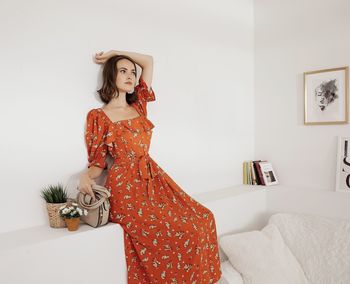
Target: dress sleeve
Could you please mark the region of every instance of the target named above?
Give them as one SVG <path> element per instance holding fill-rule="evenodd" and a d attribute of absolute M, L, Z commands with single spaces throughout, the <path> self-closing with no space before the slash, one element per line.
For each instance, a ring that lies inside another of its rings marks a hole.
<path fill-rule="evenodd" d="M 98 115 L 95 109 L 93 109 L 88 112 L 86 119 L 85 140 L 87 149 L 88 159 L 89 165 L 88 163 L 88 168 L 95 166 L 103 169 L 107 169 L 106 157 L 107 159 L 108 148 L 104 141 L 104 122 Z"/>
<path fill-rule="evenodd" d="M 156 100 L 154 91 L 153 91 L 152 87 L 150 87 L 150 91 L 146 83 L 141 76 L 139 79 L 139 84 L 135 87 L 135 91 L 137 95 L 137 100 L 138 104 L 145 116 L 147 116 L 147 103 L 150 102 L 154 101 Z"/>

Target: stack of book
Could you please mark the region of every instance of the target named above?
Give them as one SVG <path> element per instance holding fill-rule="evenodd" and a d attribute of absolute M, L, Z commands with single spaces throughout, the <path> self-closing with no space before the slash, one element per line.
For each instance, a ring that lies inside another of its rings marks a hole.
<path fill-rule="evenodd" d="M 248 160 L 250 161 L 244 161 L 243 164 L 243 184 L 254 185 L 266 185 L 264 186 L 274 185 L 279 183 L 277 179 L 276 175 L 272 167 L 271 163 L 265 160 L 258 160 L 254 161 Z"/>

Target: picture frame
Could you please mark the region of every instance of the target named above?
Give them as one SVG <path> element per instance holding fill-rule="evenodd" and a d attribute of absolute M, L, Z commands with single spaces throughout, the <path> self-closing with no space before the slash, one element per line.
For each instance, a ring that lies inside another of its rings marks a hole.
<path fill-rule="evenodd" d="M 336 175 L 336 184 L 335 191 L 340 192 L 349 192 L 350 194 L 350 137 L 344 137 L 338 136 L 337 162 Z"/>
<path fill-rule="evenodd" d="M 348 115 L 348 108 L 349 96 L 348 92 L 349 86 L 349 66 L 305 72 L 304 73 L 304 125 L 311 125 L 342 124 L 346 124 L 349 122 Z"/>
<path fill-rule="evenodd" d="M 270 162 L 259 162 L 260 167 L 264 182 L 266 186 L 274 185 L 279 184 L 279 182 L 274 171 Z"/>

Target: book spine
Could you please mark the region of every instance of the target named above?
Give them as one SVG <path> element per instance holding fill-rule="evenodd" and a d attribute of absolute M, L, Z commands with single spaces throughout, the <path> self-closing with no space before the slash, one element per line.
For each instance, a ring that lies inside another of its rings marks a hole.
<path fill-rule="evenodd" d="M 257 164 L 258 173 L 261 183 L 261 185 L 265 185 L 265 183 L 261 169 L 260 164 L 260 162 L 262 162 L 260 159 L 259 162 Z"/>
<path fill-rule="evenodd" d="M 249 166 L 249 161 L 246 162 L 247 176 L 247 184 L 250 185 L 251 184 L 251 180 Z"/>
<path fill-rule="evenodd" d="M 252 174 L 252 184 L 255 185 L 257 184 L 256 179 L 255 171 L 254 168 L 253 161 L 250 161 L 250 166 Z"/>
<path fill-rule="evenodd" d="M 261 160 L 256 160 L 252 162 L 254 163 L 253 164 L 256 176 L 257 185 L 261 185 L 261 181 L 258 170 L 257 166 L 258 168 L 257 163 Z"/>
<path fill-rule="evenodd" d="M 246 163 L 244 160 L 243 165 L 243 184 L 247 184 L 246 177 L 246 170 L 245 163 Z"/>

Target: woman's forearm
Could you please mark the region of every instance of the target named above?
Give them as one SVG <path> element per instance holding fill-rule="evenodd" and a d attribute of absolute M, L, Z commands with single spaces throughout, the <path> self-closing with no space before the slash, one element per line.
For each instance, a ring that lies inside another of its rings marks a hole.
<path fill-rule="evenodd" d="M 153 60 L 152 56 L 150 55 L 143 54 L 134 52 L 122 51 L 112 50 L 114 51 L 116 55 L 125 55 L 131 57 L 135 62 L 137 64 L 142 68 L 144 68 L 149 62 Z"/>
<path fill-rule="evenodd" d="M 86 169 L 82 174 L 86 174 L 87 175 L 92 179 L 98 178 L 102 173 L 103 171 L 103 169 L 95 166 L 91 166 L 91 167 Z"/>

